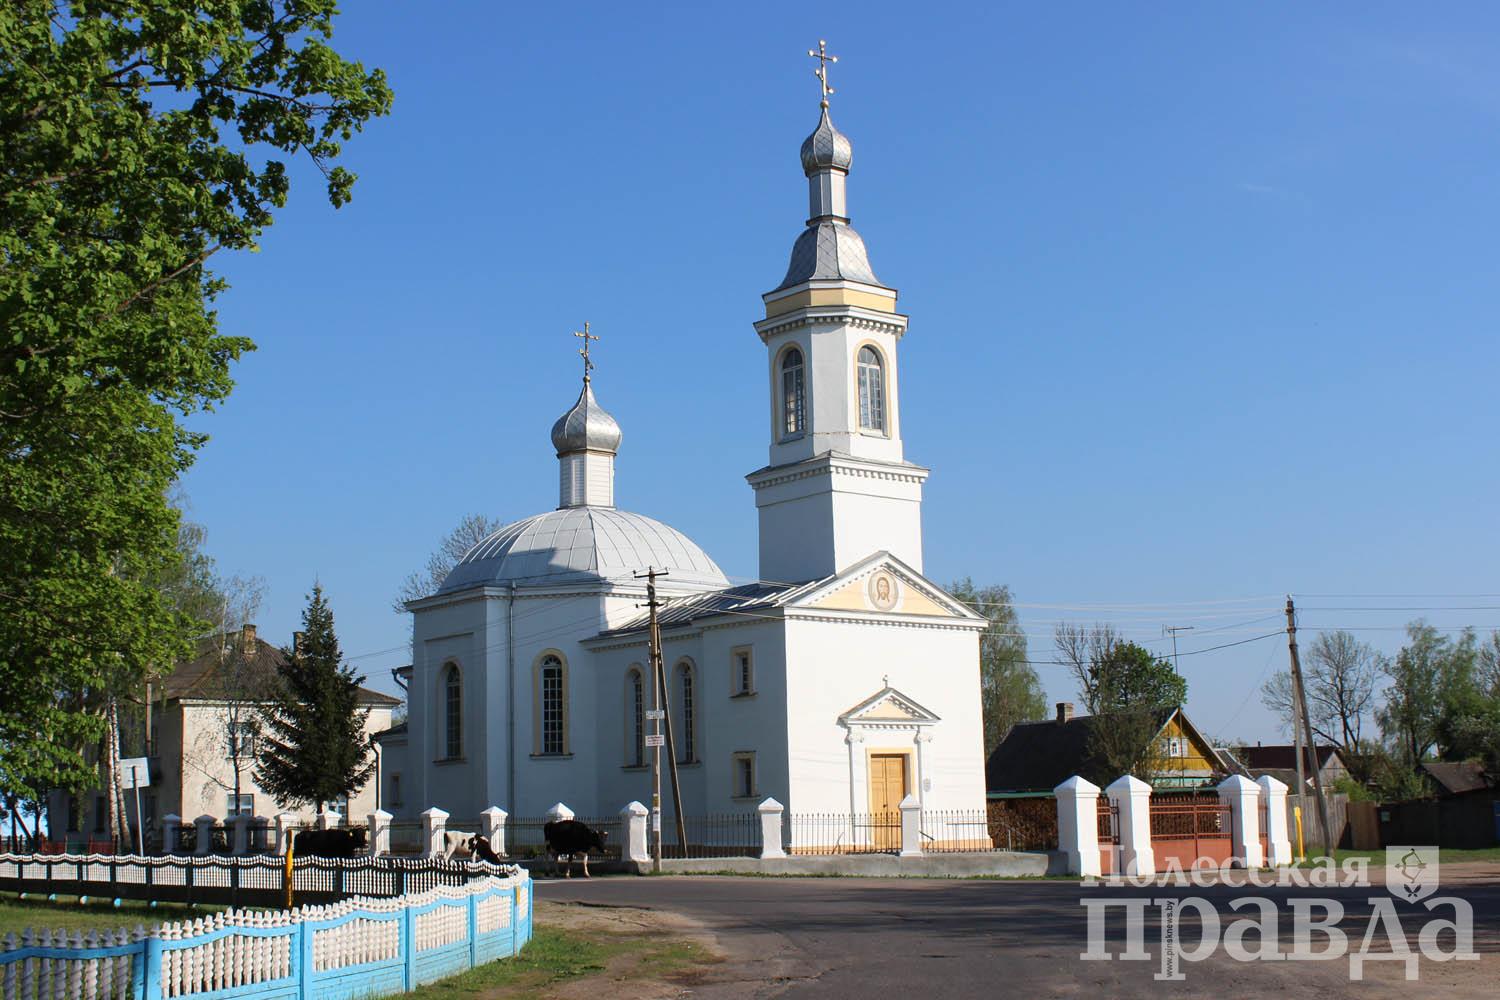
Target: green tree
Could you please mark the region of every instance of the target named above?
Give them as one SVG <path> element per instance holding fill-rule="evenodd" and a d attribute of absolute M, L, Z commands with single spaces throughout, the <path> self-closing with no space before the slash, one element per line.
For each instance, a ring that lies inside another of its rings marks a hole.
<path fill-rule="evenodd" d="M 1122 641 L 1109 625 L 1086 627 L 1062 623 L 1053 634 L 1058 651 L 1079 682 L 1081 698 L 1090 714 L 1090 780 L 1103 784 L 1128 773 L 1149 782 L 1161 769 L 1161 750 L 1154 739 L 1167 712 L 1186 702 L 1187 684 L 1170 663 L 1132 642 Z"/>
<path fill-rule="evenodd" d="M 949 594 L 989 620 L 989 626 L 980 638 L 980 681 L 986 759 L 1015 723 L 1045 718 L 1047 712 L 1046 695 L 1037 673 L 1028 661 L 1027 641 L 1014 608 L 1010 589 L 1005 585 L 976 586 L 968 576 L 948 587 Z"/>
<path fill-rule="evenodd" d="M 251 249 L 290 189 L 285 157 L 304 155 L 323 172 L 332 204 L 347 202 L 354 176 L 335 164 L 344 141 L 391 104 L 384 76 L 339 57 L 329 46 L 334 0 L 163 0 L 159 2 L 14 0 L 0 6 L 0 368 L 0 717 L 0 786 L 29 798 L 48 787 L 85 788 L 96 778 L 84 751 L 107 738 L 110 699 L 138 689 L 148 670 L 176 662 L 200 624 L 157 585 L 175 572 L 180 519 L 167 494 L 205 439 L 178 420 L 222 401 L 231 390 L 230 364 L 253 345 L 243 337 L 221 336 L 211 302 L 226 286 L 206 266 L 219 251 Z"/>
<path fill-rule="evenodd" d="M 359 708 L 359 689 L 364 678 L 343 663 L 334 627 L 334 616 L 320 586 L 315 584 L 302 618 L 304 630 L 294 648 L 287 651 L 286 662 L 278 671 L 280 683 L 264 713 L 263 738 L 257 764 L 256 782 L 280 801 L 313 804 L 321 813 L 327 803 L 343 795 L 351 795 L 368 781 L 374 770 L 371 747 L 364 730 L 368 709 Z"/>
<path fill-rule="evenodd" d="M 1457 643 L 1420 620 L 1407 625 L 1408 641 L 1385 669 L 1390 681 L 1377 720 L 1396 760 L 1409 770 L 1416 770 L 1440 743 L 1452 750 L 1457 720 L 1479 708 L 1476 669 L 1478 651 L 1473 632 L 1467 632 Z"/>

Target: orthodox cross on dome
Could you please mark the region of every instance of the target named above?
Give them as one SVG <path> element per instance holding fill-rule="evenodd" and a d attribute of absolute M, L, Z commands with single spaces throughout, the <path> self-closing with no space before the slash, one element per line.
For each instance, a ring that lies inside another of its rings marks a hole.
<path fill-rule="evenodd" d="M 590 372 L 594 367 L 590 357 L 590 341 L 600 341 L 600 336 L 591 334 L 589 322 L 585 321 L 583 332 L 574 331 L 572 335 L 582 339 L 582 346 L 579 352 L 583 360 L 584 370 L 584 382 L 590 381 Z"/>
<path fill-rule="evenodd" d="M 828 63 L 837 63 L 839 58 L 835 55 L 829 55 L 826 51 L 826 40 L 819 39 L 817 51 L 808 50 L 808 55 L 819 60 L 820 65 L 815 71 L 815 75 L 820 81 L 822 98 L 821 107 L 825 109 L 829 108 L 828 96 L 836 92 L 828 83 Z"/>

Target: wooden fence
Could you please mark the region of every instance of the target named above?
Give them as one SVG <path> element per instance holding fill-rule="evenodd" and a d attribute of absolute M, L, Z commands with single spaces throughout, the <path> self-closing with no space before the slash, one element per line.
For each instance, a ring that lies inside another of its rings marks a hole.
<path fill-rule="evenodd" d="M 87 935 L 42 932 L 6 935 L 0 955 L 0 994 L 9 1000 L 67 997 L 83 1000 L 158 1000 L 209 995 L 268 1000 L 299 997 L 340 1000 L 391 995 L 518 952 L 532 934 L 531 881 L 524 871 L 511 867 L 504 876 L 490 875 L 461 886 L 441 886 L 398 898 L 358 898 L 331 905 L 268 912 L 234 910 L 191 921 L 164 924 L 155 930 Z"/>

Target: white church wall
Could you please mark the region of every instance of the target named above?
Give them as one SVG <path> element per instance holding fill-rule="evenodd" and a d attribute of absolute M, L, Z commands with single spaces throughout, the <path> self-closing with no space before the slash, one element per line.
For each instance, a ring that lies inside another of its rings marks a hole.
<path fill-rule="evenodd" d="M 788 808 L 795 812 L 868 812 L 866 753 L 882 749 L 910 752 L 908 784 L 929 809 L 985 809 L 983 735 L 979 706 L 978 641 L 975 631 L 890 624 L 866 624 L 850 619 L 834 621 L 801 618 L 788 623 L 788 749 L 791 763 Z M 941 721 L 924 729 L 932 738 L 922 750 L 923 766 L 918 776 L 915 729 L 866 734 L 864 745 L 856 744 L 852 783 L 848 731 L 838 723 L 838 717 L 881 690 L 888 675 L 890 685 L 938 716 Z"/>
<path fill-rule="evenodd" d="M 387 770 L 400 766 L 412 794 L 403 793 L 403 819 L 435 804 L 455 816 L 477 815 L 476 790 L 483 790 L 487 743 L 484 722 L 488 699 L 486 645 L 490 640 L 486 626 L 486 599 L 475 597 L 424 610 L 414 615 L 412 676 L 408 688 L 408 737 L 404 760 L 386 760 Z M 462 681 L 461 753 L 457 759 L 447 759 L 445 743 L 443 672 L 448 663 L 457 664 Z"/>
<path fill-rule="evenodd" d="M 785 687 L 780 622 L 755 622 L 713 628 L 680 636 L 664 635 L 663 647 L 676 735 L 682 732 L 682 708 L 678 668 L 685 660 L 693 664 L 696 681 L 696 761 L 678 763 L 685 811 L 688 815 L 750 812 L 766 795 L 784 796 L 786 787 Z M 626 691 L 626 673 L 634 664 L 647 671 L 649 663 L 644 641 L 631 646 L 600 649 L 593 654 L 597 679 L 599 762 L 596 798 L 600 808 L 611 813 L 633 799 L 650 804 L 650 750 L 646 750 L 646 768 L 627 767 L 629 712 Z M 755 752 L 757 768 L 757 794 L 741 798 L 735 795 L 734 753 Z M 754 693 L 733 698 L 731 653 L 746 648 L 752 653 Z M 670 824 L 672 808 L 664 755 L 663 762 L 663 806 Z M 653 704 L 647 673 L 646 706 Z"/>
<path fill-rule="evenodd" d="M 838 571 L 842 571 L 875 552 L 886 550 L 920 573 L 922 569 L 921 489 L 918 483 L 892 482 L 845 476 L 839 478 L 840 490 L 832 497 L 833 519 L 838 526 L 835 542 L 835 558 Z"/>

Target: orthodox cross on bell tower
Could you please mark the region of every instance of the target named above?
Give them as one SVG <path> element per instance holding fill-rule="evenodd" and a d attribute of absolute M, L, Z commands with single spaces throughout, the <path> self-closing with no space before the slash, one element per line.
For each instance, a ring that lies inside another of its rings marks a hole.
<path fill-rule="evenodd" d="M 579 352 L 583 360 L 584 370 L 584 382 L 590 382 L 590 372 L 594 367 L 590 357 L 590 341 L 596 342 L 600 340 L 600 336 L 591 334 L 590 325 L 586 320 L 583 332 L 574 331 L 572 335 L 582 339 L 582 346 Z"/>
<path fill-rule="evenodd" d="M 808 55 L 819 60 L 820 65 L 815 71 L 815 76 L 819 79 L 821 88 L 821 107 L 825 109 L 829 107 L 828 97 L 836 91 L 828 84 L 828 63 L 838 63 L 838 56 L 826 54 L 826 41 L 819 39 L 817 51 L 808 50 Z"/>

